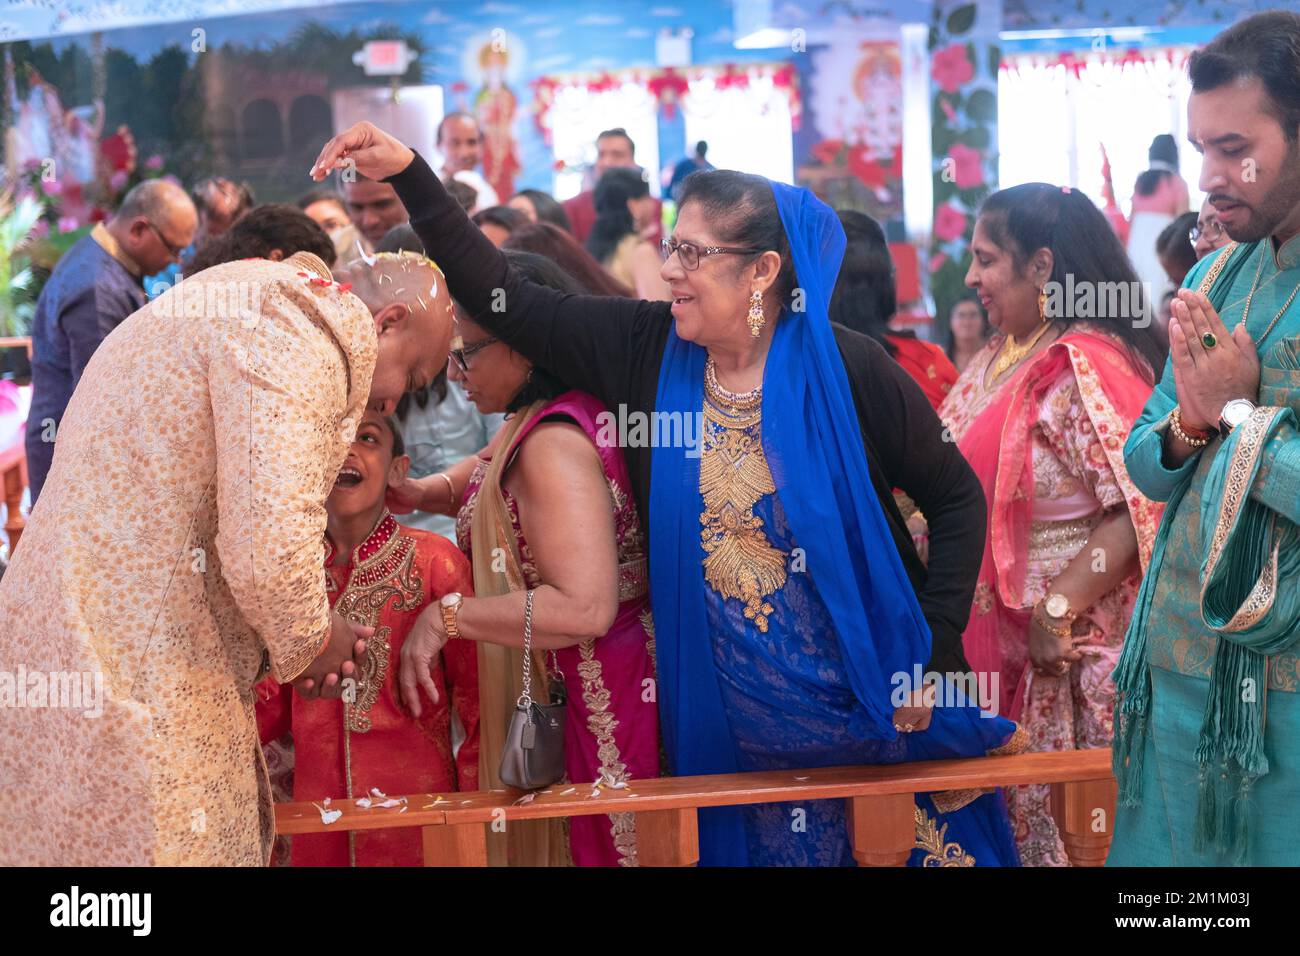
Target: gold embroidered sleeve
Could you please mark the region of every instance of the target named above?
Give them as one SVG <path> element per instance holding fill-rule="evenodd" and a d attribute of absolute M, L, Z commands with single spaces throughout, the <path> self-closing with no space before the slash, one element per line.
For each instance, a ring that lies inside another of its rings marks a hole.
<path fill-rule="evenodd" d="M 281 683 L 293 680 L 318 656 L 329 636 L 329 609 L 322 566 L 322 538 L 326 522 L 324 501 L 337 469 L 347 391 L 347 372 L 341 352 L 295 301 L 273 289 L 264 298 L 256 321 L 229 320 L 215 333 L 208 366 L 217 452 L 216 473 L 219 528 L 216 541 L 220 570 L 246 622 L 266 641 L 272 676 Z"/>

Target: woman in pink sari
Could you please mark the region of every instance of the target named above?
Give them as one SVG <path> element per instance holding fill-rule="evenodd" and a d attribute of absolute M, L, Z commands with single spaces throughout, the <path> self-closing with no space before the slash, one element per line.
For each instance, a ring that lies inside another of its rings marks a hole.
<path fill-rule="evenodd" d="M 563 683 L 566 703 L 565 760 L 568 783 L 616 787 L 659 774 L 659 739 L 646 551 L 622 453 L 616 445 L 601 440 L 604 406 L 586 393 L 571 390 L 460 314 L 448 372 L 481 411 L 512 413 L 487 450 L 415 486 L 395 489 L 399 498 L 422 509 L 457 513 L 457 542 L 473 564 L 475 597 L 461 597 L 454 608 L 422 619 L 431 625 L 404 645 L 402 668 L 414 675 L 453 636 L 479 642 L 481 788 L 502 788 L 499 772 L 506 727 L 522 687 L 525 592 L 532 592 L 533 693 L 545 704 L 549 682 Z M 576 817 L 566 821 L 512 821 L 504 834 L 489 836 L 489 863 L 502 865 L 624 865 L 638 864 L 634 813 Z M 582 291 L 556 264 L 531 252 L 508 252 L 514 266 L 533 281 L 568 292 Z"/>
<path fill-rule="evenodd" d="M 970 361 L 939 413 L 982 482 L 990 511 L 984 559 L 962 645 L 976 675 L 997 675 L 991 705 L 1027 730 L 1030 750 L 1049 751 L 1106 747 L 1111 744 L 1115 688 L 1111 678 L 1161 512 L 1135 489 L 1124 467 L 1123 445 L 1152 388 L 1155 346 L 1134 270 L 1100 210 L 1079 192 L 1034 182 L 997 192 L 982 207 L 972 241 L 973 262 L 967 275 L 998 334 Z M 1046 785 L 1008 793 L 1018 845 L 1024 865 L 1067 865 L 1050 811 Z"/>

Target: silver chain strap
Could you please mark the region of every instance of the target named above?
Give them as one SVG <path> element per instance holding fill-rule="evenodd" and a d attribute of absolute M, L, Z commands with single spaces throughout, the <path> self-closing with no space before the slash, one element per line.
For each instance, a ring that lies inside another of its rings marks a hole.
<path fill-rule="evenodd" d="M 527 589 L 525 602 L 522 693 L 517 701 L 517 706 L 526 707 L 528 716 L 527 721 L 531 723 L 532 704 L 531 689 L 531 637 L 534 589 Z"/>

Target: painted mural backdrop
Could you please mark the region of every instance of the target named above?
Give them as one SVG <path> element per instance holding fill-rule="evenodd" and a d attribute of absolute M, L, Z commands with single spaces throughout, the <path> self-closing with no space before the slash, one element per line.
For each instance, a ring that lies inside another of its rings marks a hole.
<path fill-rule="evenodd" d="M 1132 26 L 1225 26 L 1255 13 L 1288 6 L 1288 0 L 1131 0 L 1002 0 L 1002 23 L 1005 30 L 1046 29 L 1084 29 Z"/>
<path fill-rule="evenodd" d="M 141 154 L 162 154 L 183 182 L 214 172 L 245 179 L 266 199 L 288 199 L 305 189 L 299 155 L 316 148 L 332 121 L 331 94 L 338 89 L 391 85 L 388 78 L 366 77 L 352 56 L 367 39 L 403 39 L 418 57 L 399 80 L 402 85 L 439 84 L 446 91 L 446 108 L 474 112 L 485 126 L 485 172 L 503 195 L 526 186 L 550 189 L 552 157 L 530 114 L 535 80 L 550 74 L 654 67 L 658 31 L 690 29 L 694 63 L 723 64 L 771 59 L 770 51 L 744 51 L 733 48 L 732 7 L 726 0 L 698 0 L 689 6 L 666 3 L 633 6 L 582 0 L 561 5 L 499 2 L 410 3 L 387 0 L 265 12 L 247 16 L 199 18 L 100 33 L 102 48 L 87 34 L 9 44 L 16 70 L 14 95 L 4 102 L 6 127 L 42 83 L 56 91 L 62 105 L 89 126 L 100 120 L 110 133 L 126 122 Z M 102 115 L 92 88 L 97 70 L 104 74 Z M 181 14 L 205 6 L 192 2 Z"/>
<path fill-rule="evenodd" d="M 811 51 L 810 112 L 818 137 L 808 150 L 807 159 L 797 167 L 797 178 L 834 207 L 858 209 L 885 221 L 902 219 L 902 69 L 898 43 L 887 40 L 863 40 L 851 36 Z"/>
<path fill-rule="evenodd" d="M 939 2 L 935 5 L 929 40 L 933 96 L 932 107 L 932 131 L 934 216 L 929 254 L 930 288 L 935 307 L 936 325 L 943 327 L 952 305 L 967 291 L 963 279 L 971 261 L 969 245 L 978 206 L 997 184 L 997 80 L 1001 54 L 998 42 L 998 7 L 996 2 Z"/>

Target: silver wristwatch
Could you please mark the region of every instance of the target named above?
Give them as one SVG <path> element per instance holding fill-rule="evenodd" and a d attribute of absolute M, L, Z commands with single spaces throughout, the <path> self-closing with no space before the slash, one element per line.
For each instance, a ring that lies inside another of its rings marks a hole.
<path fill-rule="evenodd" d="M 1225 438 L 1238 426 L 1247 421 L 1256 409 L 1255 404 L 1248 400 L 1239 398 L 1231 400 L 1224 405 L 1219 420 L 1219 430 Z"/>

